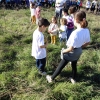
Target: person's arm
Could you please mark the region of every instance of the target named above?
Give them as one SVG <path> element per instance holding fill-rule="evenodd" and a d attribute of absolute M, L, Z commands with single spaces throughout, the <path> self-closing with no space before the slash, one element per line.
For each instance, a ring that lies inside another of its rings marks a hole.
<path fill-rule="evenodd" d="M 47 46 L 47 44 L 43 44 L 45 45 L 40 46 L 40 48 L 46 48 Z"/>
<path fill-rule="evenodd" d="M 67 53 L 72 51 L 74 49 L 71 45 L 69 48 L 63 50 L 63 53 Z"/>
<path fill-rule="evenodd" d="M 90 42 L 86 42 L 88 43 L 84 43 L 82 46 L 82 48 L 83 48 L 90 44 Z"/>

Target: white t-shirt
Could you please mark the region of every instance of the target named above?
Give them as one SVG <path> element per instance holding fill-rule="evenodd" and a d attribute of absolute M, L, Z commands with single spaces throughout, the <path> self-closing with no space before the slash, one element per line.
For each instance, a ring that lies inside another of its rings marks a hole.
<path fill-rule="evenodd" d="M 32 55 L 33 57 L 34 55 L 35 59 L 42 59 L 46 57 L 46 48 L 40 48 L 40 46 L 44 45 L 44 35 L 41 33 L 43 32 L 41 32 L 37 29 L 36 29 L 33 34 L 32 48 Z"/>
<path fill-rule="evenodd" d="M 62 25 L 61 24 L 60 29 L 62 32 L 59 33 L 59 38 L 63 38 L 63 39 L 67 38 L 67 32 L 66 34 L 67 28 L 67 26 L 66 25 Z"/>
<path fill-rule="evenodd" d="M 30 0 L 28 1 L 34 3 L 34 0 Z"/>
<path fill-rule="evenodd" d="M 76 29 L 76 30 L 72 32 L 68 40 L 66 45 L 69 47 L 70 46 L 74 47 L 72 48 L 77 48 L 81 47 L 84 43 L 90 42 L 90 33 L 88 29 L 86 28 L 79 28 L 81 29 Z"/>
<path fill-rule="evenodd" d="M 33 8 L 29 9 L 31 10 L 31 17 L 34 16 L 35 16 L 35 9 Z"/>
<path fill-rule="evenodd" d="M 56 0 L 55 6 L 55 10 L 58 11 L 59 11 L 63 8 L 65 7 L 63 6 L 66 1 L 67 0 Z"/>
<path fill-rule="evenodd" d="M 88 1 L 86 3 L 86 8 L 91 8 L 91 3 L 92 2 Z"/>
<path fill-rule="evenodd" d="M 94 0 L 92 3 L 94 3 L 95 7 L 97 5 L 97 1 Z"/>

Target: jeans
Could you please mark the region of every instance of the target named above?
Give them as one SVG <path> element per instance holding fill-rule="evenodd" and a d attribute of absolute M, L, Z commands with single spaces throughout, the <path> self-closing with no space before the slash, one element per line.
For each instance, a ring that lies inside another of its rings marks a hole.
<path fill-rule="evenodd" d="M 67 40 L 68 40 L 71 34 L 74 29 L 67 29 Z"/>
<path fill-rule="evenodd" d="M 42 58 L 44 59 L 36 59 L 36 65 L 39 71 L 44 72 L 44 70 L 46 63 L 46 58 Z"/>

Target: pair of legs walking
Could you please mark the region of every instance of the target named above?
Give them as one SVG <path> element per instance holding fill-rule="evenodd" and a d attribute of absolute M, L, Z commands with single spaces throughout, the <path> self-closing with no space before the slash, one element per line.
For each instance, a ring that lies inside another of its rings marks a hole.
<path fill-rule="evenodd" d="M 67 65 L 69 61 L 67 61 L 64 59 L 63 58 L 55 71 L 51 77 L 52 81 L 53 80 L 59 75 L 63 68 Z M 77 65 L 76 67 L 77 63 L 77 59 L 76 61 L 72 61 L 71 63 L 72 71 L 72 78 L 75 79 L 76 78 L 77 70 Z"/>

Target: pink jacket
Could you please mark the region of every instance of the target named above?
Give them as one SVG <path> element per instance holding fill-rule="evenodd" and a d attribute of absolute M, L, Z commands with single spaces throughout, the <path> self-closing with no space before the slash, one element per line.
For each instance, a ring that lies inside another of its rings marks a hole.
<path fill-rule="evenodd" d="M 41 14 L 41 9 L 38 7 L 37 7 L 35 12 L 36 18 L 40 18 Z"/>

